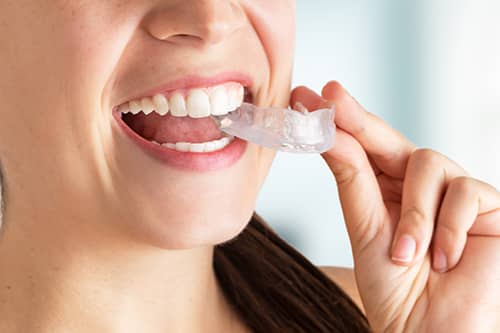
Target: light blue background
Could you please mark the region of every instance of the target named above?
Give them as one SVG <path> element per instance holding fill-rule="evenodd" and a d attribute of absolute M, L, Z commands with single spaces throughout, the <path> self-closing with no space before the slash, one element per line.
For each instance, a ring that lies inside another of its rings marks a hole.
<path fill-rule="evenodd" d="M 297 4 L 298 26 L 294 85 L 307 85 L 319 91 L 324 83 L 332 79 L 340 80 L 365 108 L 380 116 L 418 145 L 436 149 L 462 164 L 475 176 L 498 186 L 500 185 L 500 59 L 500 49 L 497 45 L 500 38 L 500 2 L 491 0 L 430 1 L 382 0 L 377 1 L 299 0 Z M 279 153 L 257 203 L 257 211 L 285 238 L 318 265 L 352 266 L 352 258 L 334 181 L 327 167 L 319 156 L 304 156 Z"/>

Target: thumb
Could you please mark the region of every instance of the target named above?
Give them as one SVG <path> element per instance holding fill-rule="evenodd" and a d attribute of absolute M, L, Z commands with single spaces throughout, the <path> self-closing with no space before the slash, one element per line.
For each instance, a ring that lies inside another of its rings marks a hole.
<path fill-rule="evenodd" d="M 365 151 L 360 143 L 350 134 L 341 128 L 337 127 L 336 140 L 334 147 L 321 155 L 332 172 L 336 180 L 342 208 L 353 251 L 354 257 L 374 239 L 388 216 L 376 176 Z M 293 90 L 291 97 L 291 105 L 300 102 L 312 111 L 320 106 L 333 103 L 321 97 L 311 90 L 305 87 L 299 87 Z"/>

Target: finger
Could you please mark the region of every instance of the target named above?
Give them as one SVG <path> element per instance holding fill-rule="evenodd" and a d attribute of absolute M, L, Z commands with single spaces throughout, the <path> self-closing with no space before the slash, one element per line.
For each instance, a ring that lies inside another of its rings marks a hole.
<path fill-rule="evenodd" d="M 323 154 L 322 156 L 334 175 L 336 180 L 344 217 L 351 242 L 355 258 L 361 249 L 365 248 L 366 244 L 370 242 L 381 226 L 387 214 L 377 181 L 365 151 L 359 142 L 350 134 L 339 128 L 336 135 L 336 142 L 329 154 Z M 292 92 L 291 105 L 299 102 L 311 110 L 321 107 L 326 101 L 310 89 L 303 87 L 298 87 Z"/>
<path fill-rule="evenodd" d="M 465 171 L 455 163 L 440 154 L 427 149 L 421 149 L 412 154 L 409 159 L 403 188 L 400 219 L 395 232 L 391 254 L 394 262 L 403 265 L 410 265 L 424 257 L 428 250 L 433 234 L 435 222 L 446 187 L 452 179 L 466 175 Z"/>
<path fill-rule="evenodd" d="M 312 90 L 304 86 L 300 86 L 295 88 L 292 92 L 290 100 L 290 106 L 294 107 L 296 104 L 298 102 L 304 105 L 307 109 L 311 111 L 326 107 L 330 107 L 332 103 L 330 103 Z"/>
<path fill-rule="evenodd" d="M 381 170 L 392 177 L 403 178 L 408 158 L 417 147 L 413 144 L 397 131 L 389 126 L 384 121 L 372 114 L 364 110 L 362 106 L 337 82 L 331 81 L 323 88 L 322 97 L 327 100 L 332 101 L 336 107 L 336 125 L 351 135 L 359 141 L 370 157 Z"/>
<path fill-rule="evenodd" d="M 444 197 L 434 235 L 433 246 L 433 266 L 436 271 L 441 272 L 445 272 L 456 266 L 460 259 L 464 250 L 467 240 L 467 235 L 473 234 L 480 236 L 500 236 L 500 193 L 491 186 L 478 180 L 465 177 L 460 177 L 451 181 Z"/>

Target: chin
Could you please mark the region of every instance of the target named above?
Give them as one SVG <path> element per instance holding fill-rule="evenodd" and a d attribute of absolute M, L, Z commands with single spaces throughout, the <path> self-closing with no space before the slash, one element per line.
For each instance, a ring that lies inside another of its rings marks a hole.
<path fill-rule="evenodd" d="M 230 241 L 239 235 L 247 226 L 253 214 L 254 210 L 253 208 L 240 211 L 232 211 L 216 214 L 212 212 L 202 213 L 193 210 L 191 214 L 187 214 L 181 218 L 165 218 L 157 219 L 148 224 L 151 226 L 141 225 L 148 230 L 143 230 L 143 234 L 145 234 L 146 242 L 153 246 L 167 250 L 185 250 L 203 247 L 213 246 Z"/>

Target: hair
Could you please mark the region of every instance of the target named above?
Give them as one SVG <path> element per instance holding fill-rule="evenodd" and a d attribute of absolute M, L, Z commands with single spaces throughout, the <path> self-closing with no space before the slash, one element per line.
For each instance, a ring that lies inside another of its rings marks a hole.
<path fill-rule="evenodd" d="M 225 296 L 247 326 L 255 332 L 270 333 L 296 333 L 371 332 L 367 319 L 349 296 L 338 286 L 302 255 L 271 230 L 260 216 L 254 213 L 248 225 L 242 233 L 232 241 L 216 246 L 214 257 L 214 269 Z"/>

